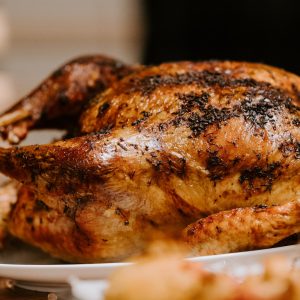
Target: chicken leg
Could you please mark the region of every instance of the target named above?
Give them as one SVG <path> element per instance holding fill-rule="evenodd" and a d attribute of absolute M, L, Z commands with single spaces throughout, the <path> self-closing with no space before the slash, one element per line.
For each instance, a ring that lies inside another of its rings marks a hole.
<path fill-rule="evenodd" d="M 269 207 L 263 206 L 240 208 L 221 212 L 202 219 L 188 226 L 183 232 L 184 240 L 191 250 L 193 255 L 208 255 L 242 251 L 246 250 L 266 248 L 272 246 L 287 237 L 300 232 L 300 200 L 281 205 Z"/>
<path fill-rule="evenodd" d="M 86 102 L 109 87 L 114 82 L 133 71 L 134 67 L 127 66 L 119 61 L 103 56 L 86 56 L 75 59 L 62 66 L 28 95 L 20 100 L 17 104 L 0 116 L 0 133 L 2 137 L 12 144 L 17 144 L 26 137 L 28 130 L 35 127 L 44 128 L 60 128 L 73 130 L 76 125 L 83 106 Z M 67 120 L 62 117 L 68 116 Z"/>

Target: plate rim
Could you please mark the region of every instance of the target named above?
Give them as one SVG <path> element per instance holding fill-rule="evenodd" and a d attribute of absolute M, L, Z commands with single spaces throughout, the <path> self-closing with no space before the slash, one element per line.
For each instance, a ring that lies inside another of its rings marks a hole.
<path fill-rule="evenodd" d="M 52 269 L 61 268 L 65 269 L 82 268 L 93 268 L 106 267 L 108 268 L 126 266 L 131 264 L 135 262 L 118 262 L 96 263 L 66 263 L 56 264 L 58 263 L 52 264 L 16 264 L 0 263 L 0 268 L 26 268 L 39 269 L 48 268 Z M 290 245 L 273 248 L 260 249 L 229 253 L 218 254 L 212 255 L 208 255 L 189 257 L 186 258 L 187 260 L 195 262 L 199 261 L 219 260 L 227 258 L 231 258 L 237 256 L 243 256 L 262 254 L 268 254 L 285 251 L 286 250 L 292 250 L 296 248 L 300 248 L 300 244 L 296 244 L 294 245 Z M 299 254 L 300 257 L 300 251 Z"/>
<path fill-rule="evenodd" d="M 39 265 L 27 264 L 14 264 L 0 263 L 0 277 L 9 278 L 17 281 L 43 283 L 67 283 L 70 277 L 76 277 L 84 280 L 107 279 L 116 268 L 127 266 L 134 262 L 114 262 L 112 263 L 78 264 L 43 264 Z M 215 255 L 201 256 L 185 258 L 188 260 L 196 263 L 200 263 L 208 265 L 220 262 L 222 263 L 240 259 L 253 260 L 253 262 L 258 262 L 263 260 L 266 256 L 279 254 L 288 255 L 294 257 L 299 254 L 300 258 L 300 244 L 286 246 L 241 252 L 230 253 Z"/>

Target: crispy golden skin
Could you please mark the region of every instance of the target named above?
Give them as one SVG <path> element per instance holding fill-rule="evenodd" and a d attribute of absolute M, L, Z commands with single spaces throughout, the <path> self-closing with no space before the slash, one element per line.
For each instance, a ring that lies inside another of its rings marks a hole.
<path fill-rule="evenodd" d="M 300 232 L 300 201 L 294 201 L 287 204 L 270 207 L 255 207 L 239 208 L 221 212 L 212 215 L 206 218 L 201 219 L 190 225 L 184 230 L 183 235 L 184 239 L 194 255 L 208 255 L 238 251 L 249 250 L 257 248 L 266 248 L 272 246 L 291 234 Z"/>
<path fill-rule="evenodd" d="M 7 138 L 23 121 L 30 128 L 56 125 L 53 116 L 65 121 L 75 99 L 80 111 L 73 114 L 72 126 L 77 130 L 69 130 L 69 135 L 76 137 L 45 145 L 0 149 L 0 171 L 24 184 L 10 219 L 9 229 L 12 234 L 66 260 L 84 262 L 108 261 L 119 260 L 141 249 L 149 238 L 162 234 L 180 236 L 183 229 L 189 224 L 209 215 L 233 209 L 260 206 L 284 205 L 298 201 L 300 157 L 300 115 L 299 100 L 300 78 L 285 71 L 259 64 L 232 62 L 180 62 L 151 67 L 136 66 L 132 68 L 117 64 L 118 68 L 109 69 L 108 75 L 114 78 L 109 81 L 105 72 L 99 71 L 99 81 L 107 83 L 91 101 L 87 88 L 82 87 L 80 97 L 65 98 L 69 109 L 63 111 L 57 101 L 50 105 L 53 97 L 47 97 L 49 91 L 41 86 L 27 101 L 27 118 L 22 118 L 25 100 L 1 116 L 0 123 Z M 228 225 L 223 235 L 217 235 L 213 230 L 204 242 L 221 245 L 214 253 L 256 248 L 272 244 L 272 227 L 258 231 L 259 238 L 245 241 L 243 248 L 240 244 L 226 246 L 228 238 L 240 226 L 250 226 L 241 222 L 243 211 L 248 216 L 249 210 L 241 210 L 234 226 Z M 283 238 L 299 230 L 299 215 L 290 210 L 292 220 L 288 230 L 284 229 L 279 235 Z M 53 111 L 39 108 L 44 113 L 37 115 L 33 113 L 35 107 L 53 107 Z M 277 210 L 262 207 L 269 219 Z M 63 83 L 60 89 L 68 89 L 72 82 L 71 78 Z M 211 226 L 218 226 L 219 218 L 213 216 Z M 203 238 L 202 226 L 195 226 L 200 231 L 194 235 Z M 195 249 L 201 249 L 194 237 L 192 244 Z M 90 74 L 88 69 L 81 68 L 82 74 Z M 11 115 L 17 116 L 20 112 L 20 117 L 7 121 Z M 40 106 L 39 98 L 48 100 Z M 52 77 L 52 86 L 56 85 L 56 79 Z"/>

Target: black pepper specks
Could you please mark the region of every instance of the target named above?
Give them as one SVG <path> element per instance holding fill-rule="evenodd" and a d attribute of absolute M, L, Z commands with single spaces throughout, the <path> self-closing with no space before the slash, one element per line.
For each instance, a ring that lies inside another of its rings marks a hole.
<path fill-rule="evenodd" d="M 57 94 L 57 98 L 59 102 L 59 103 L 61 106 L 65 106 L 69 104 L 70 102 L 70 100 L 65 91 L 63 91 Z"/>
<path fill-rule="evenodd" d="M 251 99 L 247 98 L 241 103 L 240 107 L 235 107 L 235 110 L 241 112 L 245 120 L 250 122 L 253 125 L 257 127 L 264 128 L 267 123 L 272 123 L 275 127 L 275 121 L 274 116 L 281 108 L 281 103 L 277 101 L 277 102 L 272 101 L 268 98 L 264 98 L 256 102 Z"/>
<path fill-rule="evenodd" d="M 150 157 L 145 159 L 147 160 L 146 161 L 150 163 L 154 168 L 156 171 L 160 171 L 161 169 L 162 163 L 164 162 L 158 158 L 156 153 L 152 152 L 151 154 L 150 152 Z"/>
<path fill-rule="evenodd" d="M 225 177 L 228 173 L 229 169 L 226 163 L 218 156 L 217 151 L 215 151 L 210 153 L 209 153 L 208 157 L 206 161 L 206 167 L 209 172 L 209 176 L 213 181 L 219 180 Z"/>
<path fill-rule="evenodd" d="M 159 131 L 162 132 L 166 130 L 168 126 L 166 123 L 160 123 L 158 126 Z"/>
<path fill-rule="evenodd" d="M 178 112 L 174 113 L 180 116 L 184 115 L 186 113 L 191 111 L 195 107 L 201 110 L 204 110 L 209 98 L 209 94 L 206 92 L 199 94 L 192 92 L 191 93 L 183 94 L 179 93 L 175 94 L 179 99 L 182 103 L 181 107 Z"/>
<path fill-rule="evenodd" d="M 283 157 L 287 157 L 293 154 L 295 159 L 300 159 L 300 142 L 296 140 L 295 139 L 293 136 L 290 136 L 290 138 L 286 140 L 282 143 L 279 146 L 278 150 L 282 153 Z"/>
<path fill-rule="evenodd" d="M 45 203 L 45 202 L 39 199 L 35 201 L 34 210 L 37 211 L 49 211 L 50 209 Z"/>
<path fill-rule="evenodd" d="M 296 159 L 300 159 L 300 142 L 296 141 L 298 142 L 295 142 L 295 157 Z"/>
<path fill-rule="evenodd" d="M 260 204 L 255 206 L 254 207 L 254 211 L 256 212 L 260 212 L 267 209 L 268 207 L 268 206 L 264 204 Z"/>
<path fill-rule="evenodd" d="M 97 117 L 100 118 L 98 117 L 103 117 L 106 111 L 109 109 L 110 105 L 108 102 L 106 102 L 99 107 Z"/>
<path fill-rule="evenodd" d="M 292 124 L 297 127 L 300 127 L 300 119 L 298 118 L 296 118 L 292 120 Z"/>
<path fill-rule="evenodd" d="M 129 223 L 129 218 L 130 214 L 129 212 L 122 209 L 118 207 L 115 210 L 115 214 L 120 217 L 120 219 L 126 227 L 127 226 L 131 223 Z"/>
<path fill-rule="evenodd" d="M 269 164 L 265 167 L 254 167 L 250 169 L 244 170 L 241 173 L 239 180 L 239 182 L 249 190 L 256 191 L 254 190 L 261 191 L 270 191 L 272 187 L 273 181 L 276 179 L 277 175 L 277 171 L 281 165 L 280 162 L 275 162 L 270 164 Z"/>
<path fill-rule="evenodd" d="M 228 109 L 226 108 L 219 109 L 209 105 L 205 111 L 204 115 L 199 115 L 201 114 L 195 112 L 191 113 L 187 120 L 187 124 L 191 130 L 193 134 L 194 137 L 196 137 L 206 130 L 206 128 L 214 124 L 215 124 L 220 127 L 220 123 L 222 123 L 234 116 L 235 114 Z"/>
<path fill-rule="evenodd" d="M 135 126 L 148 119 L 151 115 L 149 112 L 143 111 L 140 113 L 144 116 L 143 117 L 137 120 L 136 119 L 133 123 L 132 121 L 132 124 L 130 125 Z"/>
<path fill-rule="evenodd" d="M 153 91 L 159 87 L 164 86 L 174 86 L 196 84 L 199 86 L 208 87 L 214 86 L 225 87 L 237 87 L 241 86 L 252 87 L 257 87 L 260 83 L 251 78 L 247 79 L 235 79 L 223 73 L 213 71 L 206 70 L 202 71 L 192 71 L 183 73 L 167 74 L 159 74 L 151 75 L 140 78 L 130 78 L 129 83 L 129 92 L 139 92 L 145 96 L 150 95 Z"/>
<path fill-rule="evenodd" d="M 26 221 L 28 224 L 32 224 L 34 219 L 32 218 L 34 217 L 28 216 L 26 217 Z"/>

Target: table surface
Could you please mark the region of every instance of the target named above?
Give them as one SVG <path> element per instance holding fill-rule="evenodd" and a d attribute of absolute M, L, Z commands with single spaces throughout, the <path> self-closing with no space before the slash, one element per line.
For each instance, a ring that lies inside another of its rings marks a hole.
<path fill-rule="evenodd" d="M 48 293 L 42 293 L 29 291 L 17 288 L 7 288 L 1 287 L 0 290 L 0 299 L 3 300 L 48 300 L 49 298 L 52 300 L 50 296 L 48 299 Z M 53 300 L 56 298 L 54 296 L 54 298 Z"/>
<path fill-rule="evenodd" d="M 7 280 L 3 279 L 0 279 L 0 299 L 3 300 L 74 300 L 74 299 L 69 293 L 63 294 L 58 294 L 37 292 L 27 290 L 12 286 L 13 287 L 8 287 Z"/>

